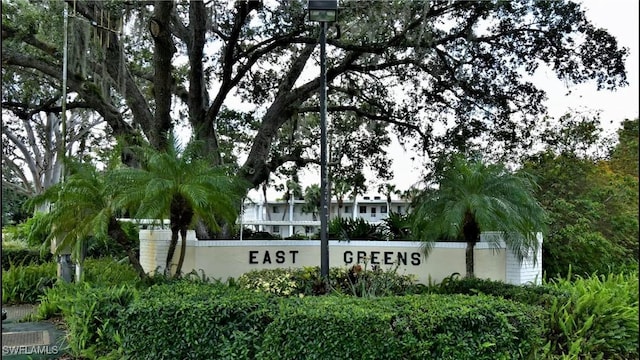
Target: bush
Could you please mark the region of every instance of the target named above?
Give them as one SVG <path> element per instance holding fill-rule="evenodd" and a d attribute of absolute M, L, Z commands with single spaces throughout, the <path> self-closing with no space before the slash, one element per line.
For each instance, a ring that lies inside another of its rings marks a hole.
<path fill-rule="evenodd" d="M 134 301 L 124 313 L 120 320 L 126 326 L 123 332 L 123 355 L 133 359 L 253 359 L 261 344 L 262 334 L 267 324 L 271 322 L 277 308 L 267 295 L 259 294 L 218 284 L 208 284 L 182 280 L 173 283 L 153 286 L 143 293 L 138 300 Z"/>
<path fill-rule="evenodd" d="M 39 296 L 43 294 L 46 289 L 51 287 L 56 281 L 57 277 L 56 268 L 56 264 L 51 262 L 37 265 L 17 266 L 13 266 L 8 270 L 2 270 L 2 304 L 23 304 L 27 303 L 32 304 L 37 302 Z"/>
<path fill-rule="evenodd" d="M 484 296 L 471 297 L 459 295 L 444 296 L 438 295 L 413 296 L 364 299 L 349 297 L 311 297 L 300 299 L 290 298 L 283 302 L 280 313 L 266 329 L 259 359 L 469 359 L 513 359 L 534 356 L 543 344 L 543 317 L 539 308 Z"/>
<path fill-rule="evenodd" d="M 120 313 L 137 297 L 137 290 L 130 283 L 117 286 L 99 287 L 93 286 L 87 283 L 75 284 L 62 283 L 48 291 L 38 310 L 38 315 L 46 317 L 59 314 L 63 317 L 67 327 L 67 342 L 70 354 L 76 357 L 89 358 L 103 357 L 108 355 L 119 358 L 118 350 L 121 344 L 122 327 L 128 326 L 119 322 Z"/>
<path fill-rule="evenodd" d="M 356 219 L 336 217 L 329 222 L 328 227 L 328 238 L 348 241 L 353 240 L 387 240 L 390 236 L 385 233 L 385 229 L 381 226 L 369 223 L 369 222 L 361 218 Z"/>
<path fill-rule="evenodd" d="M 398 274 L 395 268 L 384 270 L 380 268 L 368 269 L 358 264 L 350 268 L 339 267 L 329 268 L 329 283 L 327 287 L 320 275 L 320 267 L 309 267 L 290 269 L 273 269 L 253 270 L 240 276 L 237 281 L 239 286 L 246 289 L 270 293 L 279 296 L 305 296 L 320 295 L 332 291 L 336 293 L 364 297 L 403 295 L 413 292 L 416 281 L 413 276 Z"/>
<path fill-rule="evenodd" d="M 37 249 L 23 247 L 25 248 L 15 247 L 5 247 L 3 243 L 2 252 L 2 266 L 3 270 L 8 270 L 12 266 L 20 266 L 44 264 L 53 260 L 53 255 L 49 252 L 43 252 Z"/>
<path fill-rule="evenodd" d="M 137 286 L 141 279 L 133 267 L 127 262 L 119 262 L 112 258 L 106 257 L 105 258 L 93 259 L 86 259 L 84 263 L 84 272 L 85 270 L 84 279 L 88 283 L 105 286 L 128 284 Z"/>
<path fill-rule="evenodd" d="M 547 306 L 551 304 L 556 297 L 567 298 L 568 292 L 552 286 L 540 285 L 515 285 L 493 280 L 474 278 L 460 278 L 458 273 L 446 278 L 439 284 L 430 287 L 429 291 L 433 293 L 444 294 L 457 294 L 476 295 L 481 294 L 499 297 L 525 304 Z"/>
<path fill-rule="evenodd" d="M 558 298 L 551 305 L 548 312 L 550 327 L 549 341 L 550 351 L 556 356 L 567 355 L 571 358 L 590 359 L 639 359 L 638 345 L 639 329 L 638 311 L 639 301 L 638 273 L 626 274 L 593 276 L 572 281 L 565 279 L 559 279 L 552 282 L 552 287 L 570 293 L 569 299 Z"/>

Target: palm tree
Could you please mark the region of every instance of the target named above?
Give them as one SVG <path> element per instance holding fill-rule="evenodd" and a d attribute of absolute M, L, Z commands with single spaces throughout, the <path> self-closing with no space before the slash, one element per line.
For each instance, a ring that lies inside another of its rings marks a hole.
<path fill-rule="evenodd" d="M 282 218 L 283 222 L 285 220 L 288 209 L 293 204 L 295 199 L 302 196 L 302 190 L 300 185 L 295 178 L 294 179 L 286 181 L 286 191 L 283 197 L 283 199 L 287 205 L 284 210 Z"/>
<path fill-rule="evenodd" d="M 345 180 L 341 179 L 337 179 L 333 184 L 332 188 L 337 200 L 338 211 L 337 218 L 341 218 L 340 212 L 344 205 L 344 198 L 349 192 L 351 188 L 349 184 Z"/>
<path fill-rule="evenodd" d="M 136 218 L 163 219 L 169 218 L 172 233 L 164 271 L 169 272 L 179 237 L 181 238 L 181 246 L 179 258 L 174 276 L 180 277 L 185 254 L 187 230 L 200 221 L 212 229 L 220 229 L 219 219 L 232 225 L 237 217 L 237 208 L 247 188 L 240 180 L 229 175 L 224 167 L 212 167 L 209 161 L 199 157 L 197 144 L 191 142 L 183 151 L 173 137 L 165 151 L 160 151 L 149 148 L 141 148 L 142 168 L 122 168 L 112 174 L 111 183 L 118 188 L 117 195 L 117 204 L 129 210 Z"/>
<path fill-rule="evenodd" d="M 135 240 L 138 236 L 132 226 L 117 220 L 117 210 L 114 206 L 113 195 L 109 190 L 104 172 L 99 172 L 93 165 L 77 163 L 67 159 L 66 163 L 70 173 L 63 183 L 56 184 L 48 189 L 42 194 L 32 199 L 29 203 L 34 206 L 48 203 L 52 204 L 51 210 L 43 214 L 32 233 L 40 233 L 44 231 L 48 235 L 45 241 L 50 243 L 54 239 L 58 240 L 56 252 L 65 248 L 72 249 L 72 255 L 79 265 L 76 276 L 77 280 L 82 280 L 82 267 L 84 259 L 83 248 L 90 237 L 103 241 L 109 237 L 122 246 L 127 253 L 129 261 L 140 276 L 145 277 L 145 273 L 139 262 Z"/>
<path fill-rule="evenodd" d="M 311 213 L 314 221 L 316 219 L 321 206 L 321 190 L 318 184 L 313 184 L 306 187 L 304 193 L 304 198 L 305 202 L 301 210 L 305 213 Z"/>
<path fill-rule="evenodd" d="M 464 239 L 467 243 L 466 254 L 466 271 L 468 277 L 474 277 L 474 264 L 473 251 L 482 231 L 500 231 L 507 246 L 522 260 L 532 251 L 536 252 L 540 246 L 535 233 L 546 229 L 546 213 L 533 196 L 535 182 L 526 174 L 516 174 L 509 172 L 502 164 L 488 165 L 479 160 L 468 161 L 460 156 L 454 156 L 450 165 L 443 170 L 435 188 L 425 190 L 420 197 L 414 210 L 412 226 L 413 234 L 425 242 L 427 254 L 433 241 L 440 240 Z"/>
<path fill-rule="evenodd" d="M 384 183 L 378 187 L 378 191 L 383 193 L 386 197 L 387 212 L 389 213 L 391 208 L 392 195 L 400 195 L 401 191 L 397 189 L 395 185 L 393 184 L 388 183 Z"/>

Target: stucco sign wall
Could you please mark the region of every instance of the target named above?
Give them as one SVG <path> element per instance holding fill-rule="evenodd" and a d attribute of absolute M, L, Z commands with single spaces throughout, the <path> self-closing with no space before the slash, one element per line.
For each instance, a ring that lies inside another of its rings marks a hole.
<path fill-rule="evenodd" d="M 207 276 L 224 280 L 230 277 L 236 278 L 244 273 L 254 269 L 297 268 L 309 266 L 318 266 L 320 262 L 320 240 L 270 240 L 258 241 L 254 240 L 236 241 L 197 241 L 192 231 L 188 238 L 183 272 L 203 271 Z M 429 256 L 425 257 L 421 242 L 373 241 L 353 241 L 349 242 L 329 241 L 329 258 L 331 267 L 349 267 L 355 265 L 378 266 L 384 269 L 397 267 L 397 272 L 403 274 L 414 274 L 420 283 L 438 282 L 454 273 L 465 274 L 465 243 L 435 243 Z M 477 277 L 512 282 L 507 270 L 514 268 L 509 264 L 510 252 L 503 248 L 496 248 L 486 242 L 477 243 L 475 254 L 475 273 Z M 145 271 L 163 270 L 171 231 L 165 230 L 140 230 L 141 263 Z M 516 283 L 524 283 L 532 280 L 518 275 Z M 177 263 L 177 250 L 173 261 Z M 541 265 L 540 261 L 534 267 Z"/>

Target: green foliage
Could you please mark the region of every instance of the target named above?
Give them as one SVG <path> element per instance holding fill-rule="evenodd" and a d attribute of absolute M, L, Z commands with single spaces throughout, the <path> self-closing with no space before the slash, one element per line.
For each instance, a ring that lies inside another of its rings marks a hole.
<path fill-rule="evenodd" d="M 28 303 L 32 304 L 36 302 L 39 296 L 43 294 L 46 289 L 51 287 L 56 281 L 56 264 L 50 262 L 36 265 L 12 266 L 7 270 L 2 269 L 2 304 L 21 304 Z"/>
<path fill-rule="evenodd" d="M 12 266 L 7 270 L 2 271 L 2 297 L 3 304 L 16 303 L 27 303 L 34 304 L 56 283 L 57 277 L 57 265 L 54 261 L 36 265 L 16 265 Z M 101 286 L 109 286 L 128 283 L 129 284 L 136 285 L 139 281 L 137 274 L 133 268 L 128 264 L 120 264 L 109 258 L 101 259 L 88 259 L 85 264 L 85 282 Z"/>
<path fill-rule="evenodd" d="M 1 189 L 2 197 L 1 196 L 2 212 L 2 225 L 11 224 L 18 224 L 29 218 L 29 213 L 24 209 L 23 205 L 27 199 L 26 195 L 22 194 L 9 186 L 7 185 L 13 183 L 9 181 L 5 183 L 5 176 L 4 165 L 3 168 L 3 185 Z"/>
<path fill-rule="evenodd" d="M 2 230 L 3 236 L 3 248 L 5 240 L 9 240 L 22 243 L 27 247 L 49 251 L 49 249 L 46 245 L 46 240 L 48 233 L 46 229 L 41 228 L 40 224 L 43 220 L 43 213 L 38 213 L 29 217 L 23 222 L 13 225 L 4 226 Z"/>
<path fill-rule="evenodd" d="M 131 304 L 121 317 L 120 322 L 126 325 L 123 330 L 123 343 L 124 355 L 133 359 L 253 359 L 261 344 L 262 335 L 266 326 L 277 312 L 275 304 L 268 296 L 233 288 L 220 284 L 195 283 L 182 280 L 168 284 L 153 286 L 141 294 L 140 298 Z"/>
<path fill-rule="evenodd" d="M 480 238 L 480 232 L 497 231 L 502 232 L 505 243 L 519 258 L 523 258 L 531 251 L 536 252 L 540 245 L 535 233 L 546 231 L 547 215 L 534 196 L 535 182 L 526 172 L 515 174 L 508 170 L 504 164 L 488 164 L 479 159 L 467 159 L 458 154 L 453 156 L 437 177 L 437 187 L 425 189 L 412 213 L 412 233 L 419 239 L 425 242 L 425 247 L 428 252 L 433 242 L 442 239 L 455 239 L 464 238 L 471 248 Z M 473 251 L 467 253 L 467 275 L 473 275 Z"/>
<path fill-rule="evenodd" d="M 566 292 L 551 286 L 541 285 L 515 285 L 493 280 L 474 278 L 461 278 L 457 273 L 444 279 L 441 283 L 434 285 L 429 288 L 429 292 L 440 294 L 487 295 L 502 298 L 524 304 L 546 306 L 553 302 L 555 298 L 559 298 L 563 299 L 567 296 Z"/>
<path fill-rule="evenodd" d="M 149 219 L 170 219 L 172 236 L 164 268 L 169 271 L 179 236 L 183 237 L 175 274 L 180 277 L 184 259 L 186 232 L 200 222 L 210 230 L 219 231 L 221 224 L 235 224 L 238 207 L 248 184 L 239 178 L 231 175 L 232 167 L 212 166 L 208 153 L 204 155 L 201 142 L 191 142 L 183 148 L 175 136 L 171 136 L 165 149 L 160 151 L 149 146 L 134 148 L 143 164 L 138 168 L 120 168 L 107 174 L 108 188 L 114 196 L 113 201 L 117 209 L 125 209 L 136 218 Z"/>
<path fill-rule="evenodd" d="M 618 131 L 618 143 L 612 151 L 610 160 L 613 170 L 618 173 L 632 176 L 638 179 L 639 173 L 638 167 L 640 162 L 639 157 L 639 135 L 640 120 L 637 118 L 632 120 L 627 119 L 623 121 L 622 126 Z"/>
<path fill-rule="evenodd" d="M 128 262 L 116 261 L 116 259 L 105 257 L 106 258 L 92 259 L 87 259 L 85 262 L 85 273 L 84 282 L 98 286 L 112 286 L 124 284 L 129 284 L 136 285 L 141 281 L 136 271 Z"/>
<path fill-rule="evenodd" d="M 572 359 L 639 359 L 638 345 L 639 327 L 638 299 L 639 293 L 637 272 L 626 274 L 595 275 L 587 278 L 579 277 L 572 281 L 570 276 L 566 279 L 555 279 L 549 284 L 557 289 L 569 294 L 568 298 L 556 298 L 548 309 L 550 327 L 549 348 L 552 354 L 558 356 L 567 356 Z"/>
<path fill-rule="evenodd" d="M 353 240 L 386 240 L 388 237 L 383 228 L 376 224 L 372 224 L 362 218 L 358 218 L 354 219 L 350 218 L 344 218 L 336 217 L 329 222 L 328 227 L 328 236 L 333 239 L 337 239 L 346 241 Z"/>
<path fill-rule="evenodd" d="M 236 280 L 239 287 L 260 292 L 273 294 L 277 296 L 288 296 L 304 294 L 304 281 L 307 274 L 312 274 L 304 269 L 299 270 L 289 269 L 265 269 L 261 270 L 253 270 L 242 275 Z M 310 275 L 307 280 L 312 280 Z"/>
<path fill-rule="evenodd" d="M 275 235 L 268 232 L 262 231 L 254 231 L 246 227 L 243 231 L 243 240 L 278 240 L 282 239 L 280 235 Z"/>
<path fill-rule="evenodd" d="M 137 297 L 137 289 L 129 284 L 100 287 L 93 286 L 87 283 L 72 285 L 63 285 L 62 291 L 50 293 L 52 300 L 44 307 L 50 307 L 55 303 L 64 319 L 66 324 L 68 333 L 67 342 L 70 353 L 76 357 L 91 358 L 97 358 L 113 352 L 121 345 L 121 335 L 127 324 L 119 322 L 119 314 L 124 309 Z"/>
<path fill-rule="evenodd" d="M 369 270 L 366 263 L 363 265 L 354 265 L 348 269 L 342 268 L 336 268 L 330 275 L 330 289 L 338 293 L 350 295 L 358 297 L 373 297 L 399 295 L 413 293 L 416 282 L 415 276 L 410 275 L 397 274 L 397 266 L 384 270 L 381 267 L 373 266 Z"/>
<path fill-rule="evenodd" d="M 334 267 L 329 269 L 329 283 L 327 287 L 320 275 L 319 267 L 308 267 L 293 269 L 275 269 L 253 270 L 242 275 L 236 280 L 239 287 L 260 292 L 264 292 L 279 296 L 310 296 L 324 294 L 328 291 L 338 294 L 343 294 L 361 297 L 369 297 L 399 295 L 403 295 L 414 292 L 416 280 L 413 276 L 398 274 L 396 268 L 384 270 L 379 267 L 368 270 L 366 266 L 356 265 L 350 268 L 342 267 Z"/>
<path fill-rule="evenodd" d="M 383 219 L 383 221 L 389 234 L 390 240 L 412 240 L 411 227 L 411 217 L 407 214 L 402 214 L 391 211 L 388 214 L 387 218 Z"/>
<path fill-rule="evenodd" d="M 350 297 L 313 297 L 283 301 L 280 312 L 266 330 L 260 359 L 467 359 L 510 359 L 525 358 L 533 354 L 541 347 L 544 324 L 541 309 L 485 296 L 468 297 L 459 295 L 443 296 L 424 295 L 368 299 L 362 299 Z"/>
<path fill-rule="evenodd" d="M 573 274 L 587 276 L 595 272 L 602 273 L 615 272 L 638 262 L 638 179 L 628 175 L 623 175 L 612 170 L 609 162 L 580 158 L 572 154 L 557 154 L 547 151 L 530 158 L 525 164 L 525 169 L 536 177 L 539 185 L 536 195 L 549 215 L 550 225 L 543 244 L 543 271 L 547 277 L 565 277 L 571 265 Z"/>
<path fill-rule="evenodd" d="M 9 270 L 11 266 L 22 266 L 43 264 L 52 261 L 53 257 L 50 252 L 43 252 L 40 250 L 30 248 L 6 246 L 3 242 L 2 251 L 2 266 L 3 270 Z"/>
<path fill-rule="evenodd" d="M 284 240 L 308 240 L 309 238 L 308 236 L 298 233 L 296 233 L 284 238 Z"/>

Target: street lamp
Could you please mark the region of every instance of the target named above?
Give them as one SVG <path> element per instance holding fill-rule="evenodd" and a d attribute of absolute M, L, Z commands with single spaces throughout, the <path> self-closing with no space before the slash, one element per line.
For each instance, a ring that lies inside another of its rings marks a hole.
<path fill-rule="evenodd" d="M 327 160 L 327 102 L 326 98 L 327 94 L 326 77 L 326 40 L 327 22 L 336 22 L 338 9 L 338 0 L 308 0 L 309 20 L 319 22 L 321 26 L 320 37 L 320 66 L 321 70 L 320 83 L 320 117 L 321 139 L 321 201 L 320 218 L 321 262 L 320 260 L 321 278 L 328 279 L 329 273 L 329 258 L 327 226 L 328 222 L 328 183 Z"/>

